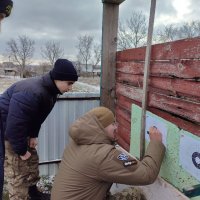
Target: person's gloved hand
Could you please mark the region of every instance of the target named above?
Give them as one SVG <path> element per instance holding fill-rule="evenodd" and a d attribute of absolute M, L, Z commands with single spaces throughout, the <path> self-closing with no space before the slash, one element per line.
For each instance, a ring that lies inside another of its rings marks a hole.
<path fill-rule="evenodd" d="M 0 19 L 1 21 L 4 17 L 8 17 L 11 13 L 11 12 L 13 5 L 13 1 L 11 0 L 1 0 L 0 3 Z"/>

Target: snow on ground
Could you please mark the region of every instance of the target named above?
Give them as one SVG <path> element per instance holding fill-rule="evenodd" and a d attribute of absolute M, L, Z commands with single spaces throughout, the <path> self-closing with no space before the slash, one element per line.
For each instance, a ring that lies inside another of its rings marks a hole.
<path fill-rule="evenodd" d="M 73 86 L 72 92 L 100 92 L 100 78 L 98 77 L 79 77 L 79 79 Z M 10 86 L 14 83 L 20 80 L 21 80 L 21 78 L 12 76 L 2 76 L 1 74 L 0 79 L 0 94 L 2 93 Z"/>
<path fill-rule="evenodd" d="M 81 90 L 87 92 L 100 92 L 100 86 L 94 86 L 87 83 L 79 82 L 75 83 L 75 86 L 73 87 L 77 87 L 76 86 Z M 74 89 L 73 90 L 74 92 Z"/>

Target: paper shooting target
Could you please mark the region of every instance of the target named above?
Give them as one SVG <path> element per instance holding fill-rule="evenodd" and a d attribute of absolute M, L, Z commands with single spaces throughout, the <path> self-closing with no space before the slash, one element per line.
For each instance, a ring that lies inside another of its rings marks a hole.
<path fill-rule="evenodd" d="M 198 180 L 200 181 L 200 137 L 195 136 L 190 134 L 190 135 L 185 132 L 186 131 L 181 131 L 180 143 L 179 156 L 180 165 L 181 165 L 183 169 L 184 169 Z"/>
<path fill-rule="evenodd" d="M 200 169 L 200 152 L 194 152 L 192 155 L 192 161 L 196 168 L 199 169 Z"/>

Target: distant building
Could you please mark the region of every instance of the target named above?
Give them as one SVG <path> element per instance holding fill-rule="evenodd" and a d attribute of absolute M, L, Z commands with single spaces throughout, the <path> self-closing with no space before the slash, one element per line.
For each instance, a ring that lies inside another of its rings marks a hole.
<path fill-rule="evenodd" d="M 18 70 L 16 66 L 13 62 L 3 62 L 0 66 L 1 67 L 0 74 L 3 75 L 9 75 L 16 76 L 18 72 Z"/>
<path fill-rule="evenodd" d="M 12 62 L 4 62 L 0 65 L 2 65 L 2 68 L 16 68 L 16 65 Z"/>
<path fill-rule="evenodd" d="M 86 66 L 85 64 L 81 64 L 76 62 L 72 63 L 74 64 L 76 68 L 79 75 L 80 76 L 100 76 L 101 72 L 101 66 L 99 65 L 93 66 L 95 65 L 89 64 L 88 63 L 87 68 L 86 70 Z"/>

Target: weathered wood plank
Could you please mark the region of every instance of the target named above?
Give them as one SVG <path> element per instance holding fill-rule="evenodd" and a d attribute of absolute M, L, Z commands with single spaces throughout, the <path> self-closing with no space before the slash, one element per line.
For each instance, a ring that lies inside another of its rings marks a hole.
<path fill-rule="evenodd" d="M 187 59 L 199 59 L 200 57 L 200 37 L 196 37 L 198 38 L 187 39 L 174 41 L 161 44 L 157 44 L 152 46 L 152 52 L 151 59 L 154 60 L 166 60 Z M 139 60 L 141 61 L 145 59 L 145 53 L 146 47 L 142 47 L 140 48 L 130 49 L 122 51 L 117 52 L 117 60 L 124 61 L 128 61 Z"/>
<path fill-rule="evenodd" d="M 131 122 L 131 109 L 125 108 L 122 107 L 121 104 L 117 104 L 116 109 L 116 113 L 125 119 L 129 122 Z"/>
<path fill-rule="evenodd" d="M 120 83 L 116 83 L 116 94 L 120 94 L 134 100 L 138 102 L 141 102 L 143 95 L 142 90 L 138 88 L 131 86 L 125 85 Z"/>
<path fill-rule="evenodd" d="M 182 129 L 183 129 L 194 134 L 195 135 L 200 136 L 200 126 L 190 122 L 182 119 L 176 116 L 174 116 L 167 112 L 162 111 L 156 108 L 150 107 L 148 107 L 148 110 L 153 113 L 159 116 L 172 123 L 173 123 Z M 133 103 L 141 107 L 141 103 L 134 101 L 134 103 L 132 99 L 126 97 L 119 94 L 118 93 L 117 97 L 119 101 L 118 100 L 119 105 L 121 105 L 124 107 L 124 106 L 129 109 Z M 121 106 L 120 106 L 119 106 L 118 113 L 120 112 L 124 113 L 120 110 L 121 108 Z M 123 116 L 127 118 L 129 116 Z M 133 112 L 132 114 L 134 114 Z"/>
<path fill-rule="evenodd" d="M 115 91 L 114 92 L 115 84 L 115 79 L 116 63 L 117 37 L 118 24 L 119 6 L 120 5 L 116 4 L 105 3 L 109 1 L 107 0 L 103 5 L 103 21 L 102 42 L 102 57 L 101 62 L 102 66 L 101 75 L 101 89 L 100 104 L 111 109 L 113 111 L 114 111 Z"/>
<path fill-rule="evenodd" d="M 127 151 L 129 152 L 130 148 L 130 144 L 126 143 L 121 137 L 118 137 L 117 143 L 121 146 Z"/>
<path fill-rule="evenodd" d="M 117 134 L 117 136 L 123 139 L 126 143 L 130 145 L 130 134 L 131 130 L 129 128 L 129 130 L 126 128 L 121 124 L 119 124 Z"/>
<path fill-rule="evenodd" d="M 116 116 L 116 120 L 119 124 L 118 130 L 117 132 L 118 144 L 119 144 L 124 148 L 127 150 L 129 150 L 130 146 L 130 139 L 131 123 L 131 113 L 130 109 L 129 111 L 118 105 L 116 105 L 116 110 L 115 108 Z M 124 126 L 128 128 L 128 133 L 126 130 L 126 135 L 128 135 L 128 137 L 126 136 L 124 136 L 124 130 L 123 130 L 119 127 L 125 122 L 123 121 L 127 121 L 125 123 L 126 125 Z"/>
<path fill-rule="evenodd" d="M 118 104 L 120 108 L 123 107 L 123 108 L 131 111 L 132 110 L 131 106 L 133 105 L 131 104 L 135 104 L 141 107 L 141 103 L 137 101 L 132 100 L 134 99 L 127 98 L 127 97 L 122 95 L 118 93 L 117 96 L 117 106 Z M 127 116 L 128 117 L 131 115 Z M 120 112 L 119 110 L 118 112 Z"/>
<path fill-rule="evenodd" d="M 153 113 L 176 125 L 181 129 L 185 130 L 191 133 L 200 137 L 200 125 L 198 125 L 194 123 L 187 121 L 178 117 L 179 116 L 174 116 L 167 112 L 165 112 L 155 108 L 149 107 L 148 110 Z"/>
<path fill-rule="evenodd" d="M 190 78 L 188 79 L 196 78 L 200 78 L 200 60 L 177 60 L 175 61 L 167 61 L 159 62 L 157 61 L 151 62 L 150 68 L 150 72 L 151 76 L 156 76 L 169 77 L 169 76 L 181 78 Z M 144 62 L 137 62 L 133 61 L 129 62 L 122 62 L 118 61 L 116 67 L 117 71 L 129 74 L 134 74 L 143 75 L 144 71 Z"/>
<path fill-rule="evenodd" d="M 174 97 L 152 93 L 152 95 L 150 92 L 149 97 L 149 106 L 150 106 L 164 110 L 172 113 L 182 117 L 186 119 L 200 124 L 200 103 L 196 103 L 189 101 L 184 100 Z"/>
<path fill-rule="evenodd" d="M 180 116 L 188 120 L 192 121 L 196 123 L 200 123 L 200 103 L 190 102 L 192 101 L 186 101 L 186 100 L 168 96 L 156 93 L 150 92 L 149 95 L 149 101 L 148 106 L 155 107 Z M 127 97 L 136 101 L 141 102 L 142 96 L 142 90 L 141 90 L 137 88 L 117 83 L 116 86 L 116 92 Z"/>
<path fill-rule="evenodd" d="M 128 128 L 126 129 L 131 130 L 130 126 L 131 128 L 131 125 L 130 120 L 126 119 L 118 113 L 116 113 L 116 117 L 117 121 L 121 127 L 122 124 L 122 126 Z"/>
<path fill-rule="evenodd" d="M 199 101 L 200 103 L 200 82 L 187 80 L 181 79 L 177 79 L 162 77 L 150 77 L 149 86 L 149 88 L 150 92 L 152 88 L 150 87 L 161 89 L 163 90 L 163 94 L 165 94 L 167 93 L 172 96 L 183 96 L 190 97 L 190 99 L 194 98 L 194 101 Z M 116 76 L 116 81 L 121 82 L 126 82 L 136 87 L 142 88 L 143 86 L 143 76 L 141 75 L 133 75 L 122 73 L 117 73 Z"/>

